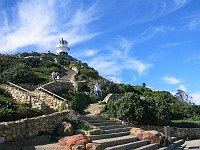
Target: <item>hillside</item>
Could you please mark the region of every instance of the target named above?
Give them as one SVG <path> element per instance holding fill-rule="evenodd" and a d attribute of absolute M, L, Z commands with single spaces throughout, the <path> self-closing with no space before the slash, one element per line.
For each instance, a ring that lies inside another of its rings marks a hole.
<path fill-rule="evenodd" d="M 94 101 L 93 87 L 98 79 L 102 89 L 102 100 L 110 93 L 121 94 L 123 97 L 110 102 L 105 106 L 103 110 L 105 115 L 118 118 L 122 120 L 137 124 L 164 125 L 169 124 L 173 120 L 178 120 L 185 119 L 198 120 L 200 115 L 200 106 L 197 106 L 186 99 L 182 99 L 186 93 L 179 91 L 176 94 L 176 96 L 171 95 L 171 93 L 166 91 L 154 91 L 144 86 L 132 86 L 128 84 L 118 84 L 103 78 L 99 74 L 95 69 L 90 67 L 86 64 L 68 55 L 56 55 L 52 53 L 38 53 L 35 52 L 31 53 L 24 53 L 13 55 L 0 55 L 0 82 L 5 83 L 9 81 L 13 83 L 18 84 L 30 90 L 35 88 L 33 87 L 48 81 L 52 81 L 51 74 L 53 71 L 58 72 L 62 77 L 63 73 L 63 69 L 71 68 L 75 67 L 80 71 L 75 77 L 76 81 L 84 81 L 88 84 L 77 92 L 73 93 L 69 91 L 69 97 L 62 91 L 60 91 L 59 95 L 69 99 L 74 109 L 80 112 L 90 103 Z M 89 92 L 89 97 L 85 96 L 81 92 Z M 84 106 L 80 106 L 85 102 Z M 77 104 L 80 107 L 76 107 Z M 86 99 L 90 99 L 89 101 Z"/>

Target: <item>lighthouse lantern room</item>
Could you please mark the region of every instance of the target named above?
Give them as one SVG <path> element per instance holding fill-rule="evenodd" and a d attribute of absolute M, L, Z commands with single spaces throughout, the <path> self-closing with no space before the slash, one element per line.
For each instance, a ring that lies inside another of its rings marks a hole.
<path fill-rule="evenodd" d="M 64 41 L 63 38 L 57 42 L 56 47 L 56 52 L 58 55 L 61 54 L 68 54 L 68 51 L 71 49 L 68 47 L 68 43 L 65 39 Z"/>

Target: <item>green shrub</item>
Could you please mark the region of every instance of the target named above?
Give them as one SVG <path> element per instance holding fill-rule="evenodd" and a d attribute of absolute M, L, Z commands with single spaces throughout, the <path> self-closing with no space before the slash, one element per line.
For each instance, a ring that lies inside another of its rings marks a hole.
<path fill-rule="evenodd" d="M 2 95 L 6 97 L 12 98 L 11 94 L 2 88 L 0 88 L 0 95 Z"/>
<path fill-rule="evenodd" d="M 5 122 L 15 120 L 14 117 L 15 119 L 15 111 L 14 111 L 11 109 L 4 108 L 0 107 L 0 122 Z"/>
<path fill-rule="evenodd" d="M 63 94 L 62 96 L 67 99 L 69 104 L 71 108 L 79 113 L 82 113 L 84 109 L 88 107 L 92 100 L 91 99 L 89 96 L 82 92 L 73 92 L 70 90 L 69 89 L 68 94 Z"/>
<path fill-rule="evenodd" d="M 15 83 L 33 83 L 33 82 L 35 78 L 32 68 L 31 68 L 25 64 L 21 63 L 19 64 L 18 64 L 6 70 L 1 74 L 1 78 L 3 79 L 3 82 L 5 82 L 9 81 Z"/>
<path fill-rule="evenodd" d="M 137 124 L 159 125 L 164 124 L 169 122 L 170 120 L 168 117 L 167 109 L 166 111 L 165 109 L 160 107 L 158 109 L 156 106 L 156 102 L 157 101 L 146 98 L 147 99 L 141 99 L 139 98 L 141 97 L 136 94 L 131 92 L 127 93 L 125 93 L 125 95 L 121 98 L 115 101 L 110 101 L 103 111 L 107 113 L 109 115 L 113 117 L 115 117 L 125 121 Z"/>

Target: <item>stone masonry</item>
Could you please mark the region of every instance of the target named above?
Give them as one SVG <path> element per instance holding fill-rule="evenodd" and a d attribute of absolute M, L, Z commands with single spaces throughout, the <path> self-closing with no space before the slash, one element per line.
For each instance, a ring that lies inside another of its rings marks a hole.
<path fill-rule="evenodd" d="M 21 90 L 15 87 L 7 85 L 2 85 L 1 87 L 7 90 L 17 102 L 22 103 L 30 103 L 34 108 L 38 108 L 40 109 L 43 102 L 49 106 L 50 108 L 55 109 L 59 109 L 61 105 L 63 102 L 63 100 L 60 100 L 54 96 L 46 93 L 37 89 L 36 90 L 31 92 L 31 91 L 26 90 L 26 91 Z"/>
<path fill-rule="evenodd" d="M 4 122 L 0 123 L 0 144 L 3 143 L 11 141 L 15 141 L 19 139 L 23 139 L 29 137 L 37 135 L 39 131 L 44 131 L 51 132 L 55 129 L 54 128 L 58 126 L 61 122 L 70 117 L 70 112 L 68 111 L 64 111 L 62 112 L 57 112 L 49 115 L 45 115 L 37 117 L 31 118 L 22 119 L 18 121 L 16 121 Z"/>

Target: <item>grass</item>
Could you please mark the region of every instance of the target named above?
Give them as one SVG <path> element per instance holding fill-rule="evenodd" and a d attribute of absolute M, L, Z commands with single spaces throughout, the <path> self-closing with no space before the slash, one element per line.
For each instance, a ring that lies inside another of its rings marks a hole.
<path fill-rule="evenodd" d="M 200 120 L 197 120 L 187 119 L 185 120 L 172 120 L 170 124 L 170 126 L 178 127 L 183 128 L 200 128 Z"/>

